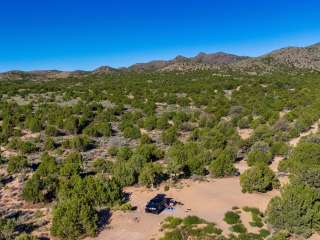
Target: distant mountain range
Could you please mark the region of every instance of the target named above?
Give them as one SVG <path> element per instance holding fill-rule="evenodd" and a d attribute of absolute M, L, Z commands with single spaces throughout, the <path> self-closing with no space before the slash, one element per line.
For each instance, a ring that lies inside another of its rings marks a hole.
<path fill-rule="evenodd" d="M 158 60 L 145 63 L 138 63 L 126 68 L 118 68 L 118 69 L 107 66 L 102 66 L 92 71 L 59 71 L 55 70 L 43 71 L 31 71 L 27 72 L 19 71 L 12 71 L 0 73 L 0 79 L 50 79 L 83 76 L 95 74 L 106 74 L 133 71 L 139 72 L 168 71 L 183 71 L 206 70 L 221 70 L 225 69 L 237 71 L 243 71 L 270 72 L 284 68 L 288 69 L 307 69 L 320 71 L 320 43 L 318 43 L 313 45 L 305 47 L 289 47 L 280 49 L 258 57 L 239 56 L 232 54 L 221 52 L 214 53 L 212 54 L 200 53 L 194 57 L 189 58 L 182 56 L 178 56 L 171 60 Z"/>

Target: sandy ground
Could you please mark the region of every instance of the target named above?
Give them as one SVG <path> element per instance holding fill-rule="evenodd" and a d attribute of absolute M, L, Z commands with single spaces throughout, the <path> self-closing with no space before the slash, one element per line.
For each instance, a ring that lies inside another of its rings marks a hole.
<path fill-rule="evenodd" d="M 115 212 L 111 218 L 109 227 L 100 233 L 98 237 L 94 238 L 87 238 L 87 240 L 92 239 L 102 240 L 106 239 L 111 240 L 126 240 L 129 235 L 131 240 L 142 240 L 157 239 L 160 235 L 159 230 L 161 221 L 166 217 L 170 215 L 181 217 L 188 215 L 196 215 L 209 221 L 217 223 L 219 227 L 223 229 L 224 233 L 228 233 L 229 226 L 223 220 L 224 214 L 235 206 L 242 207 L 247 206 L 256 207 L 264 211 L 270 199 L 274 196 L 279 194 L 278 190 L 263 194 L 242 194 L 238 176 L 237 177 L 212 180 L 205 182 L 195 182 L 191 180 L 184 180 L 182 189 L 172 187 L 169 191 L 164 192 L 162 188 L 159 190 L 147 190 L 142 187 L 133 187 L 125 189 L 131 194 L 131 203 L 139 208 L 135 211 L 126 213 Z M 183 206 L 178 206 L 174 212 L 165 211 L 158 216 L 144 213 L 144 207 L 149 200 L 158 193 L 165 193 L 170 197 L 176 200 L 183 203 Z M 192 209 L 189 211 L 186 209 Z"/>
<path fill-rule="evenodd" d="M 247 164 L 246 160 L 242 160 L 240 161 L 235 163 L 234 165 L 237 170 L 238 168 L 238 170 L 240 173 L 241 174 L 247 170 L 248 168 L 249 170 L 249 166 Z"/>
<path fill-rule="evenodd" d="M 102 240 L 127 240 L 129 235 L 131 240 L 142 240 L 157 239 L 162 235 L 159 231 L 161 222 L 164 218 L 170 215 L 181 217 L 188 215 L 196 215 L 209 221 L 215 222 L 223 230 L 225 235 L 229 233 L 229 226 L 223 220 L 224 214 L 235 206 L 240 208 L 245 206 L 256 207 L 263 211 L 265 210 L 271 198 L 280 194 L 277 190 L 262 194 L 261 193 L 247 194 L 242 193 L 238 177 L 227 178 L 211 180 L 207 182 L 195 182 L 191 180 L 183 180 L 184 187 L 180 189 L 172 188 L 165 194 L 170 197 L 184 204 L 183 206 L 178 206 L 174 212 L 165 211 L 158 216 L 144 213 L 144 207 L 149 200 L 158 193 L 164 193 L 163 189 L 157 190 L 147 190 L 143 187 L 129 188 L 125 190 L 131 194 L 131 203 L 138 207 L 136 211 L 124 213 L 120 212 L 115 212 L 110 219 L 110 225 L 95 238 L 87 238 L 87 240 L 91 239 Z M 299 137 L 291 140 L 289 144 L 294 147 L 301 139 L 301 138 L 318 131 L 319 120 L 308 131 L 301 133 Z M 242 212 L 241 217 L 244 224 L 250 232 L 255 232 L 258 230 L 253 228 L 248 224 L 250 220 L 250 214 Z M 281 156 L 275 156 L 270 167 L 277 174 L 279 162 L 284 158 Z M 252 133 L 252 129 L 238 129 L 238 132 L 242 139 L 248 139 Z M 236 163 L 235 167 L 242 173 L 249 168 L 244 160 Z M 288 177 L 282 175 L 279 179 L 282 185 L 288 184 Z M 314 240 L 320 240 L 320 236 L 315 234 L 309 239 Z"/>
<path fill-rule="evenodd" d="M 49 231 L 50 225 L 47 224 L 50 223 L 50 217 L 51 215 L 49 206 L 36 205 L 28 204 L 22 199 L 20 195 L 22 191 L 23 186 L 23 182 L 19 180 L 19 177 L 15 177 L 13 180 L 4 187 L 0 189 L 0 213 L 5 215 L 18 213 L 25 218 L 27 217 L 29 220 L 25 224 L 32 224 L 38 227 L 34 230 L 32 234 L 39 237 L 49 237 Z M 33 217 L 35 213 L 42 213 L 37 219 Z"/>
<path fill-rule="evenodd" d="M 314 134 L 318 132 L 319 128 L 320 120 L 318 121 L 312 125 L 310 129 L 309 130 L 304 132 L 299 135 L 299 137 L 291 139 L 289 142 L 290 145 L 292 146 L 296 146 L 299 142 L 301 139 L 302 138 L 311 134 Z"/>
<path fill-rule="evenodd" d="M 241 139 L 245 140 L 249 139 L 254 131 L 253 129 L 248 129 L 250 128 L 244 129 L 237 128 L 237 131 L 238 133 L 241 138 Z"/>
<path fill-rule="evenodd" d="M 273 159 L 272 163 L 270 164 L 270 168 L 276 173 L 278 173 L 278 166 L 280 162 L 281 161 L 285 158 L 282 156 L 275 156 Z"/>
<path fill-rule="evenodd" d="M 24 134 L 21 138 L 21 140 L 26 140 L 35 139 L 39 137 L 40 135 L 40 133 L 32 133 L 31 131 L 27 130 L 22 130 L 23 135 Z"/>
<path fill-rule="evenodd" d="M 0 147 L 1 155 L 5 157 L 5 158 L 9 158 L 13 156 L 16 156 L 17 154 L 17 152 L 6 148 L 7 147 Z"/>
<path fill-rule="evenodd" d="M 313 234 L 309 239 L 310 240 L 320 240 L 320 235 L 316 233 L 317 234 Z"/>

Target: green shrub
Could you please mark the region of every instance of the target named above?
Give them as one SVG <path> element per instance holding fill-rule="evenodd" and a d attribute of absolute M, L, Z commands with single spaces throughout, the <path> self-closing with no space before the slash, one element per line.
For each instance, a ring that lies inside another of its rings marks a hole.
<path fill-rule="evenodd" d="M 256 150 L 252 151 L 250 151 L 249 155 L 248 153 L 248 157 L 247 162 L 249 166 L 252 166 L 258 163 L 261 163 L 270 164 L 272 160 L 272 154 L 271 152 L 267 152 L 267 153 Z"/>
<path fill-rule="evenodd" d="M 165 218 L 163 222 L 162 223 L 162 227 L 165 229 L 174 229 L 182 223 L 184 221 L 180 218 L 174 217 L 172 216 L 168 216 L 170 217 Z"/>
<path fill-rule="evenodd" d="M 82 170 L 83 160 L 83 159 L 80 153 L 78 152 L 73 152 L 68 155 L 67 155 L 62 164 L 60 170 L 60 175 L 64 177 L 71 177 L 71 176 L 80 174 Z"/>
<path fill-rule="evenodd" d="M 135 169 L 131 166 L 129 162 L 125 162 L 121 161 L 115 164 L 112 171 L 112 175 L 115 180 L 123 187 L 128 186 L 130 186 L 136 183 L 137 183 L 138 175 L 138 174 Z"/>
<path fill-rule="evenodd" d="M 37 169 L 30 179 L 25 183 L 22 191 L 22 195 L 23 199 L 29 202 L 35 203 L 42 202 L 47 200 L 51 200 L 55 195 L 58 183 L 58 166 L 54 158 L 50 156 L 45 152 L 41 157 L 41 162 Z"/>
<path fill-rule="evenodd" d="M 67 148 L 70 148 L 77 151 L 85 151 L 89 149 L 92 143 L 88 136 L 86 135 L 77 135 L 79 136 L 75 136 L 70 139 L 65 140 L 65 142 L 63 142 L 63 146 Z"/>
<path fill-rule="evenodd" d="M 236 224 L 230 227 L 230 231 L 232 232 L 241 233 L 246 233 L 247 231 L 246 227 L 241 223 L 237 223 L 239 224 Z"/>
<path fill-rule="evenodd" d="M 23 170 L 28 167 L 28 163 L 27 158 L 22 155 L 18 155 L 20 156 L 13 156 L 9 158 L 8 162 L 8 166 L 7 170 L 9 174 L 18 173 L 22 171 Z"/>
<path fill-rule="evenodd" d="M 112 128 L 110 123 L 98 122 L 93 122 L 83 130 L 83 133 L 86 135 L 94 137 L 100 137 L 105 136 L 103 137 L 108 137 L 112 135 Z"/>
<path fill-rule="evenodd" d="M 119 148 L 114 146 L 112 146 L 108 149 L 108 153 L 112 156 L 115 157 L 118 153 Z"/>
<path fill-rule="evenodd" d="M 101 173 L 111 173 L 112 171 L 113 166 L 113 162 L 102 158 L 100 158 L 96 159 L 93 163 L 93 167 L 96 172 Z"/>
<path fill-rule="evenodd" d="M 25 233 L 23 233 L 21 234 L 14 239 L 18 240 L 37 240 L 38 238 L 29 234 Z"/>
<path fill-rule="evenodd" d="M 61 201 L 54 207 L 53 212 L 51 231 L 52 235 L 58 237 L 62 239 L 70 240 L 74 240 L 79 239 L 81 235 L 87 234 L 91 236 L 95 236 L 98 226 L 98 216 L 96 211 L 90 203 L 83 200 L 79 198 L 74 197 L 69 199 L 65 199 Z"/>
<path fill-rule="evenodd" d="M 160 184 L 163 179 L 164 179 L 162 171 L 162 167 L 160 164 L 156 163 L 146 163 L 141 170 L 139 177 L 139 183 L 148 187 L 156 186 L 156 185 Z"/>
<path fill-rule="evenodd" d="M 15 231 L 15 229 L 17 225 L 16 220 L 7 218 L 5 218 L 2 216 L 1 215 L 0 222 L 0 239 L 7 240 L 7 239 L 9 240 L 14 239 Z"/>
<path fill-rule="evenodd" d="M 132 139 L 136 139 L 140 138 L 141 134 L 139 128 L 132 126 L 130 127 L 126 127 L 123 131 L 123 133 L 124 137 Z"/>
<path fill-rule="evenodd" d="M 199 224 L 206 223 L 206 221 L 196 216 L 187 216 L 187 217 L 183 219 L 183 224 L 186 225 L 195 225 Z"/>
<path fill-rule="evenodd" d="M 42 128 L 40 120 L 32 116 L 28 116 L 26 119 L 25 124 L 26 128 L 27 128 L 33 132 L 36 133 L 34 132 L 39 132 L 43 129 Z"/>
<path fill-rule="evenodd" d="M 218 155 L 217 159 L 213 160 L 210 165 L 209 168 L 210 172 L 214 177 L 218 177 L 231 176 L 235 174 L 236 173 L 236 169 L 233 164 L 234 162 L 234 157 L 230 154 L 227 152 L 224 151 Z"/>
<path fill-rule="evenodd" d="M 123 204 L 122 204 L 112 209 L 122 211 L 124 212 L 129 211 L 134 211 L 132 210 L 137 209 L 129 203 L 128 202 Z"/>
<path fill-rule="evenodd" d="M 122 160 L 127 160 L 131 157 L 133 153 L 131 149 L 128 147 L 125 146 L 123 147 L 118 148 L 117 155 L 117 159 Z"/>
<path fill-rule="evenodd" d="M 157 124 L 157 120 L 156 116 L 152 115 L 151 116 L 147 116 L 144 120 L 143 127 L 148 130 L 150 131 L 151 130 L 155 129 Z"/>
<path fill-rule="evenodd" d="M 156 126 L 157 128 L 162 130 L 166 129 L 170 127 L 170 123 L 169 125 L 167 116 L 163 115 L 162 115 L 157 119 Z"/>
<path fill-rule="evenodd" d="M 22 141 L 20 142 L 19 151 L 20 149 L 21 153 L 26 154 L 32 153 L 38 150 L 38 147 L 33 143 L 29 141 Z"/>
<path fill-rule="evenodd" d="M 270 234 L 270 232 L 268 230 L 264 229 L 260 229 L 259 234 L 262 238 L 267 238 Z"/>
<path fill-rule="evenodd" d="M 161 138 L 164 144 L 171 145 L 177 141 L 177 132 L 176 128 L 172 127 L 162 132 Z"/>
<path fill-rule="evenodd" d="M 281 230 L 293 234 L 301 235 L 307 237 L 311 235 L 313 231 L 318 231 L 318 227 L 320 224 L 320 214 L 319 210 L 320 202 L 320 196 L 318 191 L 311 187 L 300 184 L 293 184 L 285 187 L 281 192 L 281 196 L 274 197 L 269 203 L 266 214 L 268 223 L 272 225 L 275 230 Z"/>
<path fill-rule="evenodd" d="M 142 134 L 140 140 L 140 144 L 150 144 L 153 142 L 152 139 L 148 136 L 150 135 L 144 134 Z"/>
<path fill-rule="evenodd" d="M 226 212 L 224 217 L 224 221 L 229 224 L 236 224 L 241 222 L 240 217 L 240 215 L 232 211 L 227 211 L 229 212 Z"/>
<path fill-rule="evenodd" d="M 258 164 L 255 166 L 245 171 L 240 177 L 240 183 L 243 192 L 250 192 L 248 193 L 257 192 L 266 192 L 271 190 L 274 188 L 278 188 L 280 187 L 280 183 L 278 179 L 276 177 L 273 171 L 266 165 L 262 163 L 263 164 Z"/>
<path fill-rule="evenodd" d="M 271 240 L 287 240 L 289 236 L 290 235 L 286 232 L 284 231 L 280 231 L 275 233 L 274 233 L 270 239 Z"/>
<path fill-rule="evenodd" d="M 48 151 L 50 150 L 54 150 L 56 148 L 56 144 L 54 140 L 52 139 L 54 138 L 47 137 L 44 144 L 44 149 Z"/>
<path fill-rule="evenodd" d="M 59 132 L 57 128 L 55 126 L 49 125 L 48 125 L 45 130 L 45 134 L 48 136 L 55 137 L 53 136 L 58 136 Z"/>
<path fill-rule="evenodd" d="M 23 199 L 29 202 L 37 203 L 40 202 L 44 201 L 45 197 L 42 191 L 43 187 L 43 183 L 42 183 L 39 175 L 38 174 L 34 174 L 31 179 L 28 180 L 25 184 L 23 188 L 22 195 Z"/>

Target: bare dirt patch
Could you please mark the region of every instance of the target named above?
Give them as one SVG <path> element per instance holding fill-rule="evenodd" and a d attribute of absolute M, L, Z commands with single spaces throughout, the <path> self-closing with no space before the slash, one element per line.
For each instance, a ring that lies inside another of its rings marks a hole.
<path fill-rule="evenodd" d="M 289 141 L 289 144 L 294 147 L 298 144 L 301 139 L 302 138 L 311 134 L 314 134 L 318 132 L 319 130 L 319 128 L 320 120 L 319 120 L 313 124 L 310 128 L 310 129 L 306 131 L 301 133 L 299 136 L 299 137 L 294 138 Z"/>
<path fill-rule="evenodd" d="M 87 238 L 87 240 L 92 239 L 98 239 L 121 240 L 128 239 L 129 235 L 131 240 L 157 239 L 160 235 L 159 230 L 161 221 L 166 217 L 170 215 L 181 217 L 188 215 L 196 215 L 209 221 L 214 222 L 227 233 L 230 226 L 223 221 L 225 212 L 231 210 L 233 206 L 243 207 L 248 206 L 256 207 L 264 211 L 270 199 L 280 193 L 276 190 L 263 194 L 253 193 L 255 194 L 246 194 L 242 193 L 238 177 L 210 180 L 206 182 L 195 182 L 191 180 L 184 180 L 182 183 L 184 187 L 180 189 L 176 188 L 171 188 L 165 193 L 162 188 L 155 190 L 148 190 L 142 187 L 133 187 L 125 189 L 131 194 L 131 203 L 137 207 L 136 211 L 125 213 L 115 212 L 112 217 L 110 225 L 95 238 Z M 158 215 L 148 214 L 144 213 L 144 207 L 148 201 L 158 193 L 164 193 L 168 196 L 184 204 L 183 206 L 179 206 L 173 211 L 165 211 Z"/>
<path fill-rule="evenodd" d="M 237 131 L 239 135 L 241 138 L 241 139 L 245 140 L 249 139 L 254 131 L 254 130 L 249 128 L 243 129 L 237 128 Z"/>

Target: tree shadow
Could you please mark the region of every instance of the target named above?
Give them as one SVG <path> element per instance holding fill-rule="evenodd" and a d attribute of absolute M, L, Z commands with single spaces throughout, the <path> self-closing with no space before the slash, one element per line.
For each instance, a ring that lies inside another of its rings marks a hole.
<path fill-rule="evenodd" d="M 8 176 L 4 177 L 4 178 L 0 180 L 0 183 L 5 186 L 6 185 L 13 181 L 15 179 L 11 176 Z"/>
<path fill-rule="evenodd" d="M 110 210 L 111 209 L 101 209 L 98 213 L 99 220 L 98 223 L 98 228 L 100 233 L 103 230 L 106 225 L 110 224 L 110 221 L 112 214 Z"/>
<path fill-rule="evenodd" d="M 133 193 L 127 192 L 123 192 L 123 200 L 122 198 L 123 202 L 128 202 L 129 201 L 132 194 Z"/>

